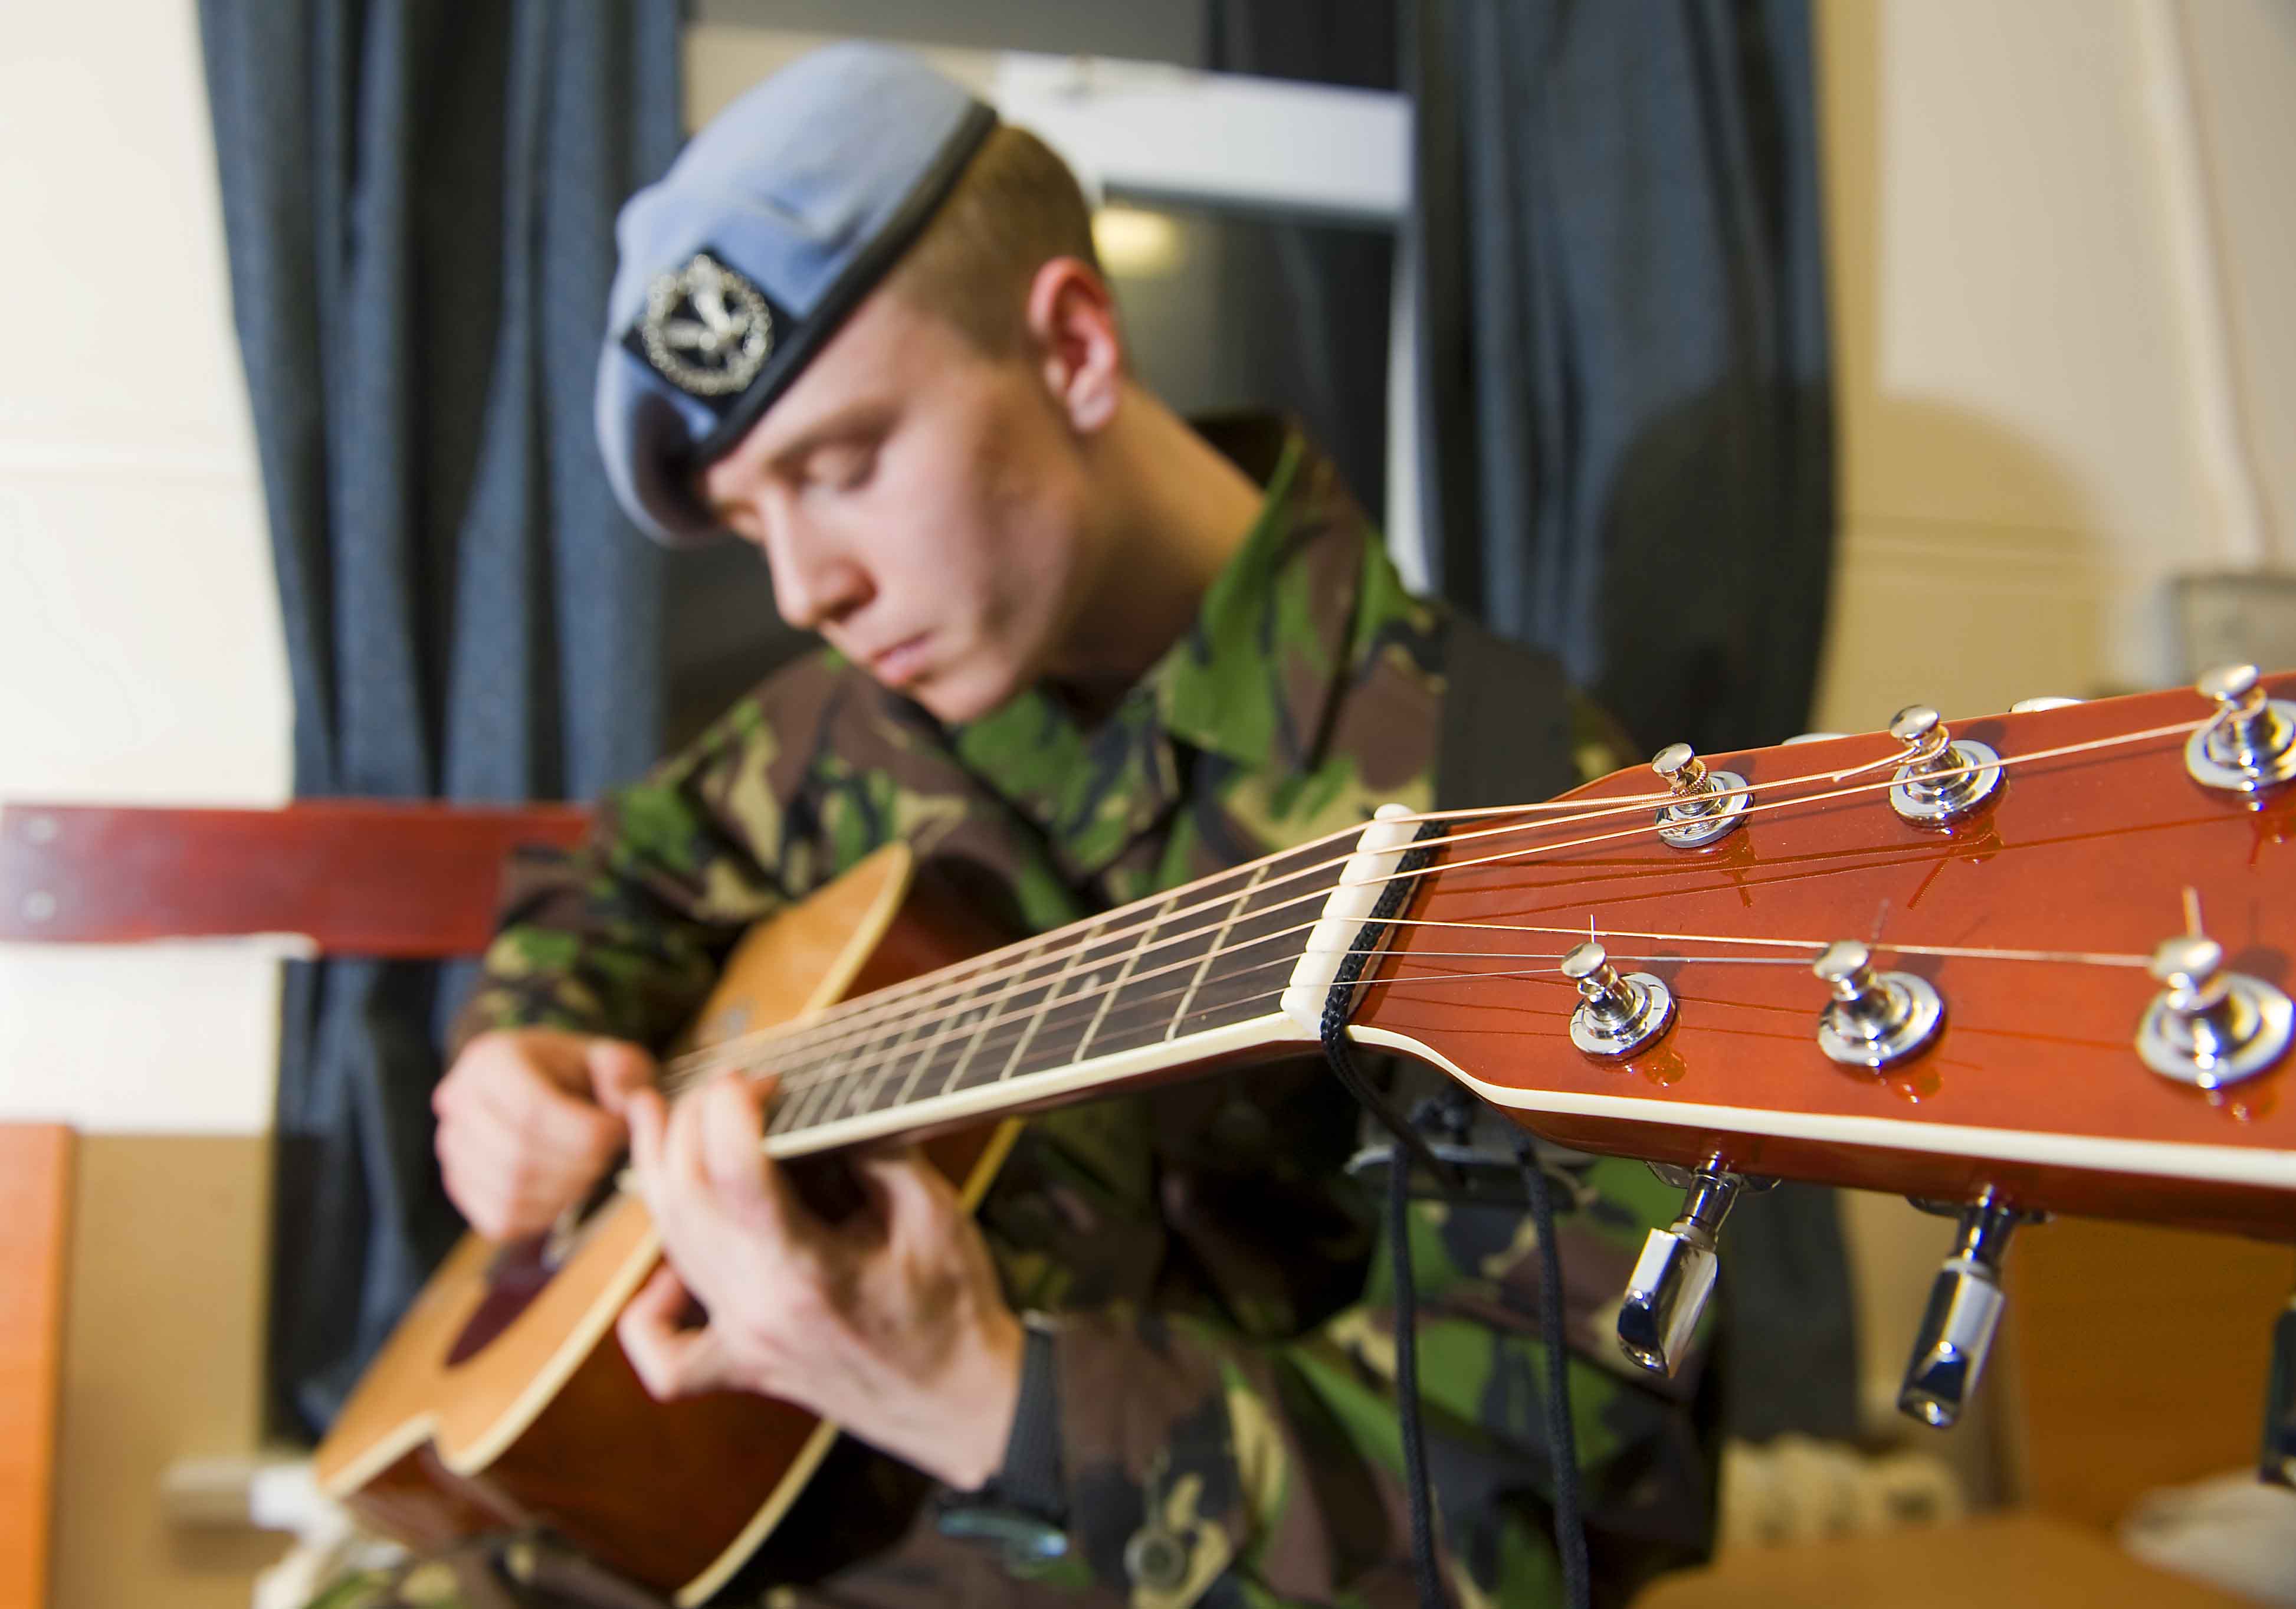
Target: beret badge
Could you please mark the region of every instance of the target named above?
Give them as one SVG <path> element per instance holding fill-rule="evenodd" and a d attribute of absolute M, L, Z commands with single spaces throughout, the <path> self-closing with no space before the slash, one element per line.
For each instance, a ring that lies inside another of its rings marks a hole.
<path fill-rule="evenodd" d="M 773 316 L 765 297 L 754 284 L 704 250 L 694 255 L 681 267 L 658 275 L 648 287 L 645 310 L 637 332 L 646 362 L 677 389 L 697 398 L 718 398 L 742 391 L 757 375 L 770 352 L 774 338 Z"/>

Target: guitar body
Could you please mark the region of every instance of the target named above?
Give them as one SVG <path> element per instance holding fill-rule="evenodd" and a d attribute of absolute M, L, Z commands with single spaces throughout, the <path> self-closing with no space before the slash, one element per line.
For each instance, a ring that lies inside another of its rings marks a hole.
<path fill-rule="evenodd" d="M 717 1589 L 763 1542 L 832 1442 L 837 1429 L 799 1407 L 752 1394 L 723 1392 L 662 1404 L 646 1394 L 612 1333 L 618 1313 L 659 1263 L 660 1239 L 637 1196 L 616 1191 L 559 1245 L 503 1247 L 467 1235 L 440 1267 L 374 1362 L 316 1456 L 321 1487 L 373 1526 L 415 1545 L 436 1545 L 490 1530 L 546 1526 L 619 1574 L 693 1604 Z M 926 972 L 982 948 L 978 924 L 952 899 L 916 882 L 910 850 L 896 843 L 743 938 L 681 1048 L 702 1048 Z M 938 1136 L 924 1149 L 972 1206 L 1001 1162 L 1014 1125 L 989 1122 Z"/>

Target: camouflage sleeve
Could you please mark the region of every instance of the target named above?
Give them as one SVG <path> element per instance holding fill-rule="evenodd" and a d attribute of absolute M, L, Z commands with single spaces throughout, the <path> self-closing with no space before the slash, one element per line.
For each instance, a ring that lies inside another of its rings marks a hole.
<path fill-rule="evenodd" d="M 603 800 L 586 841 L 570 853 L 529 853 L 513 865 L 501 928 L 484 956 L 480 976 L 448 1036 L 450 1056 L 479 1033 L 495 1028 L 544 1025 L 611 1035 L 658 1047 L 676 1032 L 707 997 L 724 954 L 742 930 L 803 891 L 783 887 L 776 840 L 783 810 L 772 762 L 781 750 L 767 689 L 744 700 L 685 751 Z"/>

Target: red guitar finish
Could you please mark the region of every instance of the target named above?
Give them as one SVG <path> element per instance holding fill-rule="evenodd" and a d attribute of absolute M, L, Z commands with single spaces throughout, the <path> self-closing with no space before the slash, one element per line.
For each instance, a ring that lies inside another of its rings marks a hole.
<path fill-rule="evenodd" d="M 2186 931 L 2187 891 L 2232 969 L 2290 989 L 2296 926 L 2296 784 L 2256 798 L 2201 787 L 2184 769 L 2184 730 L 2053 757 L 2021 758 L 2209 718 L 2212 705 L 2179 691 L 1953 723 L 1953 735 L 1988 743 L 2007 766 L 1994 804 L 1948 833 L 1908 825 L 1888 808 L 1889 764 L 1899 747 L 1880 734 L 1706 758 L 1755 786 L 1744 825 L 1704 851 L 1660 843 L 1647 806 L 1595 816 L 1550 809 L 1457 823 L 1376 968 L 1354 1019 L 1359 1037 L 1423 1047 L 1542 1136 L 1587 1149 L 1967 1203 L 1992 1186 L 2011 1204 L 2296 1239 L 2296 1057 L 2216 1094 L 2169 1081 L 2145 1067 L 2131 1046 L 2143 1011 L 2160 989 L 2144 968 L 2159 941 Z M 1868 941 L 1877 967 L 1924 976 L 1945 997 L 1946 1027 L 1924 1053 L 1878 1074 L 1830 1062 L 1814 1038 L 1827 990 L 1808 968 L 1819 948 L 1838 938 Z M 1676 1024 L 1654 1047 L 1620 1063 L 1581 1055 L 1567 1032 L 1578 997 L 1555 962 L 1593 926 L 1620 971 L 1655 973 L 1676 993 Z M 1565 797 L 1588 807 L 1663 792 L 1648 773 L 1620 773 Z M 1472 835 L 1510 821 L 1521 832 Z"/>

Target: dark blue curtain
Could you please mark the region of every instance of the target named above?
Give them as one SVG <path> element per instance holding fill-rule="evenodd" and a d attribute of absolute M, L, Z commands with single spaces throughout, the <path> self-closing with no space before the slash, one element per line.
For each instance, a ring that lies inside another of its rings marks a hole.
<path fill-rule="evenodd" d="M 1833 526 L 1832 412 L 1808 0 L 1421 0 L 1407 10 L 1404 70 L 1417 106 L 1419 197 L 1414 232 L 1426 294 L 1423 407 L 1431 544 L 1442 589 L 1502 631 L 1549 649 L 1648 746 L 1684 740 L 1702 750 L 1775 743 L 1805 727 L 1822 636 Z"/>
<path fill-rule="evenodd" d="M 1414 200 L 1405 242 L 1421 275 L 1423 518 L 1439 590 L 1501 633 L 1551 650 L 1650 749 L 1680 739 L 1702 750 L 1772 743 L 1803 728 L 1814 689 L 1834 525 L 1831 399 L 1808 0 L 1208 0 L 1208 63 L 1232 70 L 1409 93 L 1414 108 Z M 1831 1193 L 1784 1185 L 1740 1203 L 1725 1235 L 1724 1416 L 1732 1433 L 1758 1439 L 1786 1429 L 1844 1439 L 1857 1433 L 1856 1359 L 1846 1260 Z M 1385 343 L 1364 341 L 1366 313 L 1386 299 L 1386 258 L 1367 248 L 1318 249 L 1302 237 L 1282 261 L 1300 349 L 1308 388 L 1365 428 L 1384 402 Z"/>
<path fill-rule="evenodd" d="M 615 508 L 591 437 L 589 397 L 621 198 L 667 166 L 680 135 L 679 15 L 675 0 L 201 0 L 201 29 L 222 189 L 234 303 L 255 420 L 293 684 L 296 793 L 479 801 L 589 796 L 652 761 L 661 733 L 662 587 L 658 558 Z M 438 1075 L 437 1033 L 460 987 L 435 967 L 350 959 L 291 968 L 284 997 L 269 1375 L 283 1424 L 319 1430 L 460 1227 L 437 1181 L 427 1099 Z"/>

